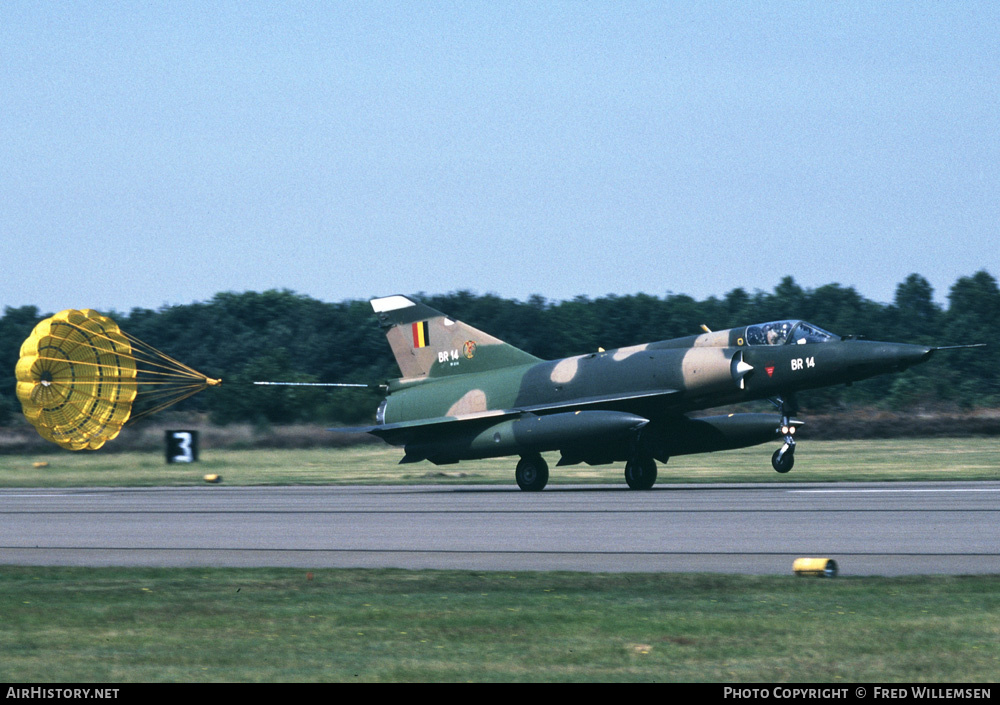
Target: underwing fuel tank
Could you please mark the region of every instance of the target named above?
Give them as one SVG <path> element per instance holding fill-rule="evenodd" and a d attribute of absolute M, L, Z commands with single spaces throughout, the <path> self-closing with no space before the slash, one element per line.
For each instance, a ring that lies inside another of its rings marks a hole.
<path fill-rule="evenodd" d="M 526 413 L 518 417 L 490 425 L 485 428 L 479 427 L 459 436 L 451 435 L 442 439 L 405 445 L 406 454 L 401 462 L 405 463 L 426 460 L 439 464 L 456 462 L 461 460 L 550 451 L 585 442 L 592 442 L 596 439 L 611 442 L 621 441 L 648 424 L 648 420 L 633 413 L 604 410 L 583 410 L 579 411 L 540 415 Z"/>
<path fill-rule="evenodd" d="M 652 446 L 656 457 L 663 459 L 674 456 L 734 449 L 756 445 L 777 439 L 780 435 L 781 417 L 776 414 L 752 413 L 738 413 L 727 415 L 677 419 L 668 423 L 651 425 L 643 431 L 643 439 Z M 802 424 L 798 421 L 791 421 L 792 428 Z"/>

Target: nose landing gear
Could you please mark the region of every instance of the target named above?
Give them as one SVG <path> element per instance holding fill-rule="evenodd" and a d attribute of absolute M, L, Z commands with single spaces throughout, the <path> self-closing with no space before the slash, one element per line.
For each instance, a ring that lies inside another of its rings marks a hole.
<path fill-rule="evenodd" d="M 784 398 L 779 397 L 771 402 L 779 406 L 781 413 L 781 424 L 777 432 L 783 435 L 784 441 L 783 446 L 772 454 L 772 467 L 779 473 L 787 473 L 792 469 L 794 462 L 795 441 L 794 436 L 796 429 L 790 417 L 797 412 L 798 405 L 794 396 L 789 395 Z"/>

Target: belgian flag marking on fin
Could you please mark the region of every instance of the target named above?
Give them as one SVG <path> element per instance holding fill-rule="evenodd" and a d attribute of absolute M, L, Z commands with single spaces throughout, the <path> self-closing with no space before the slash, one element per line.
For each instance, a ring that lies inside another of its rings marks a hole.
<path fill-rule="evenodd" d="M 429 332 L 428 321 L 424 321 L 420 322 L 412 323 L 413 347 L 416 348 L 422 348 L 428 346 Z"/>

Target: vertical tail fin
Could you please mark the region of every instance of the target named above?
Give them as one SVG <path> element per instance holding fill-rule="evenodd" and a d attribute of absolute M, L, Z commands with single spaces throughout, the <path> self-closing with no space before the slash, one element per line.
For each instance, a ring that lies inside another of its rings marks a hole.
<path fill-rule="evenodd" d="M 448 317 L 436 310 L 408 297 L 396 295 L 374 299 L 370 302 L 381 326 L 386 330 L 386 336 L 404 379 L 448 376 L 539 362 L 540 359 L 466 324 Z"/>

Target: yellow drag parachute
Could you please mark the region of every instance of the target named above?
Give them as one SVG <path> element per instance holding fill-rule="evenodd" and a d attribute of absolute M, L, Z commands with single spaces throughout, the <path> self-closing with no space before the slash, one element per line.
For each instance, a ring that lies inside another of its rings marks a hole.
<path fill-rule="evenodd" d="M 210 379 L 123 332 L 112 319 L 88 310 L 65 310 L 39 323 L 22 346 L 16 369 L 17 395 L 25 415 L 42 437 L 70 450 L 97 449 L 119 434 L 123 425 L 130 419 L 156 412 L 220 381 Z M 153 400 L 153 404 L 133 417 L 133 405 L 142 394 Z"/>

